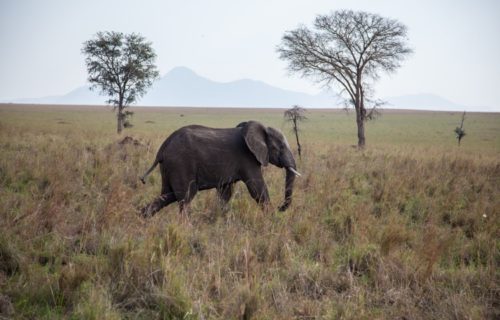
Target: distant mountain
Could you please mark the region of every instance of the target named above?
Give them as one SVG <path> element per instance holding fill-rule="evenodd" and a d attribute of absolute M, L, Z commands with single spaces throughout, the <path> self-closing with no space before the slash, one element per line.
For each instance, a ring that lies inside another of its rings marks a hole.
<path fill-rule="evenodd" d="M 185 67 L 176 67 L 154 83 L 147 93 L 136 105 L 143 106 L 181 106 L 204 107 L 264 107 L 287 108 L 296 104 L 309 108 L 336 108 L 343 107 L 342 103 L 332 92 L 322 92 L 316 95 L 287 90 L 272 86 L 263 82 L 249 79 L 244 79 L 228 82 L 217 82 L 206 78 Z M 389 103 L 382 108 L 395 109 L 437 110 L 448 111 L 496 111 L 492 108 L 484 107 L 468 107 L 457 104 L 437 95 L 428 93 L 420 94 L 406 95 L 384 98 Z M 30 99 L 9 100 L 4 102 L 23 103 L 101 105 L 105 104 L 107 97 L 101 96 L 95 91 L 90 91 L 87 84 L 64 95 Z"/>
<path fill-rule="evenodd" d="M 147 93 L 136 105 L 143 106 L 177 106 L 210 107 L 289 107 L 296 104 L 306 107 L 316 108 L 335 107 L 339 104 L 334 95 L 323 92 L 317 95 L 312 95 L 278 88 L 259 81 L 244 79 L 225 83 L 213 81 L 198 75 L 187 67 L 176 67 L 154 83 Z M 33 99 L 21 99 L 10 102 L 25 103 L 64 104 L 100 105 L 105 104 L 107 98 L 99 95 L 97 91 L 90 91 L 88 85 L 78 88 L 62 96 L 56 96 Z"/>
<path fill-rule="evenodd" d="M 178 67 L 173 69 L 161 79 L 155 83 L 149 93 L 141 100 L 140 105 L 187 106 L 242 107 L 288 107 L 294 104 L 298 104 L 307 107 L 336 107 L 336 99 L 331 95 L 324 93 L 313 95 L 277 88 L 260 81 L 245 79 L 224 83 L 216 82 L 198 75 L 190 69 L 183 67 Z"/>
<path fill-rule="evenodd" d="M 405 109 L 426 110 L 456 111 L 461 111 L 469 109 L 468 107 L 457 104 L 435 94 L 423 93 L 425 94 L 417 94 L 407 95 L 392 97 L 384 98 L 389 103 L 383 107 L 386 108 Z"/>
<path fill-rule="evenodd" d="M 89 86 L 87 85 L 77 88 L 63 96 L 59 97 L 59 99 L 54 103 L 61 104 L 76 104 L 97 105 L 101 105 L 106 103 L 109 98 L 104 96 L 99 95 L 99 94 L 96 90 L 91 91 Z"/>
<path fill-rule="evenodd" d="M 91 91 L 89 85 L 85 85 L 75 89 L 64 95 L 60 96 L 50 96 L 39 98 L 32 98 L 18 99 L 10 102 L 18 103 L 37 104 L 62 104 L 69 105 L 73 104 L 82 105 L 101 105 L 106 104 L 107 97 L 101 96 L 95 91 Z"/>

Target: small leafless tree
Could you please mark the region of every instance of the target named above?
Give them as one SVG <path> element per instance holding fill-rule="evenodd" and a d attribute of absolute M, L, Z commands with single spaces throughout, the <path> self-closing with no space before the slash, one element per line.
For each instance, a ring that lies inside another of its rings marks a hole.
<path fill-rule="evenodd" d="M 458 141 L 458 146 L 460 146 L 461 139 L 466 135 L 464 128 L 463 130 L 464 119 L 465 121 L 465 116 L 466 112 L 464 111 L 462 115 L 461 123 L 460 127 L 456 127 L 454 131 L 456 133 L 456 137 Z"/>
<path fill-rule="evenodd" d="M 375 114 L 366 110 L 372 102 L 369 96 L 371 84 L 378 79 L 381 71 L 394 72 L 400 65 L 404 58 L 412 52 L 406 43 L 407 37 L 407 30 L 406 26 L 395 20 L 382 17 L 376 14 L 346 10 L 317 16 L 314 22 L 313 28 L 302 26 L 285 33 L 278 48 L 281 59 L 288 61 L 289 71 L 298 73 L 304 77 L 310 77 L 314 80 L 326 86 L 339 85 L 347 102 L 355 108 L 358 133 L 358 147 L 364 147 L 365 143 L 364 122 Z"/>
<path fill-rule="evenodd" d="M 132 126 L 128 119 L 134 112 L 124 110 L 144 94 L 149 86 L 150 87 L 159 74 L 155 65 L 156 54 L 152 48 L 151 43 L 146 41 L 141 35 L 133 33 L 126 35 L 120 32 L 98 32 L 94 38 L 83 43 L 82 53 L 86 56 L 85 61 L 88 72 L 88 80 L 91 85 L 91 89 L 99 89 L 102 94 L 111 97 L 107 102 L 113 105 L 117 112 L 117 132 L 121 134 L 122 128 Z"/>
<path fill-rule="evenodd" d="M 290 109 L 289 109 L 284 112 L 284 116 L 285 120 L 292 123 L 292 131 L 294 132 L 298 149 L 299 158 L 301 158 L 301 145 L 299 139 L 299 132 L 298 123 L 299 123 L 307 119 L 305 115 L 306 109 L 297 105 L 295 105 Z"/>

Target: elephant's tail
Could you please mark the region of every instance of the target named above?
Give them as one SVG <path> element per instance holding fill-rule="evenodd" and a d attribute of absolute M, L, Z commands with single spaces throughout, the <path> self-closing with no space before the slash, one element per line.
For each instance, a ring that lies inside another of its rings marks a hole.
<path fill-rule="evenodd" d="M 152 165 L 149 169 L 144 175 L 140 177 L 140 179 L 144 185 L 146 183 L 145 180 L 145 179 L 154 169 L 158 164 L 160 162 L 158 158 L 159 157 L 157 157 Z"/>

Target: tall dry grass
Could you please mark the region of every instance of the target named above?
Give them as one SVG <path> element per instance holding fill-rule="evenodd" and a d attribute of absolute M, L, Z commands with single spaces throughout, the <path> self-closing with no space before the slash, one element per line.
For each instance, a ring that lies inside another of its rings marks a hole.
<path fill-rule="evenodd" d="M 500 163 L 497 156 L 447 151 L 431 146 L 425 148 L 381 147 L 358 151 L 348 146 L 308 141 L 299 167 L 303 175 L 297 182 L 293 204 L 287 212 L 264 214 L 251 199 L 243 185 L 238 186 L 227 213 L 218 209 L 214 192 L 200 192 L 195 199 L 188 224 L 179 214 L 177 206 L 171 205 L 147 221 L 139 217 L 138 210 L 160 192 L 159 172 L 152 175 L 146 186 L 139 184 L 138 176 L 149 166 L 163 136 L 145 132 L 135 135 L 142 145 L 119 145 L 116 136 L 106 136 L 84 129 L 60 132 L 27 129 L 22 131 L 4 124 L 0 129 L 0 316 L 8 318 L 133 319 L 437 319 L 494 319 L 500 317 L 499 264 Z M 284 172 L 270 167 L 264 170 L 273 203 L 277 208 L 283 196 Z"/>

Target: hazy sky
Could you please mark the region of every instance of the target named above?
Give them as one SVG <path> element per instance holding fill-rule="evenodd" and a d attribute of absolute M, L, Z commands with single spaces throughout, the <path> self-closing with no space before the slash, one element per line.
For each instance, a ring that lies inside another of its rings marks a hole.
<path fill-rule="evenodd" d="M 189 67 L 201 75 L 217 81 L 229 81 L 245 78 L 260 80 L 279 87 L 312 93 L 320 91 L 310 81 L 289 75 L 286 70 L 286 63 L 279 60 L 276 48 L 284 32 L 303 24 L 310 25 L 316 15 L 340 9 L 364 10 L 397 19 L 409 27 L 409 43 L 415 52 L 395 74 L 382 76 L 376 88 L 376 95 L 381 97 L 420 93 L 436 93 L 456 103 L 468 106 L 487 106 L 500 112 L 500 0 L 426 0 L 416 1 L 388 0 L 352 0 L 348 1 L 328 0 L 164 0 L 118 1 L 78 0 L 68 1 L 0 0 L 0 99 L 25 98 L 64 94 L 86 83 L 84 59 L 80 52 L 83 43 L 99 31 L 109 30 L 140 33 L 152 42 L 158 56 L 157 63 L 162 75 L 177 66 Z"/>

